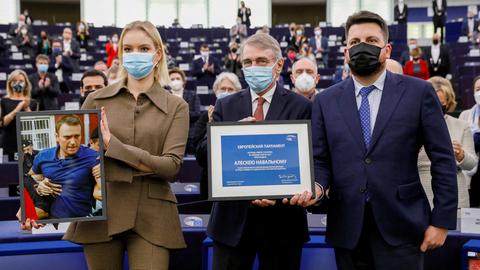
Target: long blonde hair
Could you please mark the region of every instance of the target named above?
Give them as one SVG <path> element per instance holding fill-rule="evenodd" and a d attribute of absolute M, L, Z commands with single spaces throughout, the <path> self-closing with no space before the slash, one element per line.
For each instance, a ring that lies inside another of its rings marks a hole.
<path fill-rule="evenodd" d="M 11 85 L 13 81 L 13 80 L 16 76 L 21 75 L 24 77 L 25 83 L 25 87 L 22 93 L 23 95 L 27 97 L 31 97 L 31 94 L 32 86 L 29 80 L 27 75 L 23 70 L 17 69 L 16 69 L 9 74 L 6 84 L 6 97 L 10 98 L 13 94 L 13 90 Z"/>
<path fill-rule="evenodd" d="M 451 112 L 455 110 L 457 103 L 455 99 L 456 99 L 455 93 L 453 89 L 453 87 L 450 81 L 442 77 L 438 76 L 433 76 L 435 77 L 431 77 L 428 81 L 432 83 L 433 88 L 437 91 L 441 91 L 445 94 L 446 102 L 447 112 Z"/>
<path fill-rule="evenodd" d="M 128 74 L 126 70 L 123 67 L 123 39 L 127 32 L 134 29 L 141 30 L 147 34 L 150 37 L 154 44 L 156 52 L 161 49 L 162 55 L 161 59 L 154 68 L 154 80 L 159 83 L 163 86 L 167 85 L 170 81 L 168 72 L 166 51 L 160 35 L 157 29 L 151 22 L 147 21 L 133 21 L 125 26 L 121 34 L 118 45 L 119 49 L 118 51 L 118 55 L 120 71 L 120 76 L 122 79 L 126 79 Z"/>

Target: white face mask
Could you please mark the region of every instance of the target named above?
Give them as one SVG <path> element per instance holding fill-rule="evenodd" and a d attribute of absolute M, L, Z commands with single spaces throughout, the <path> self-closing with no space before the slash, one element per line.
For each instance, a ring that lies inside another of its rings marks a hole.
<path fill-rule="evenodd" d="M 475 101 L 477 105 L 480 105 L 480 91 L 478 91 L 474 93 L 474 95 Z"/>
<path fill-rule="evenodd" d="M 304 33 L 300 30 L 297 30 L 296 33 L 296 34 L 300 36 Z"/>
<path fill-rule="evenodd" d="M 321 36 L 321 32 L 322 33 L 320 30 L 316 30 L 318 31 L 315 31 L 315 35 L 317 36 Z"/>
<path fill-rule="evenodd" d="M 118 41 L 118 37 L 114 36 L 113 38 L 112 36 L 112 41 L 113 43 L 117 43 Z"/>
<path fill-rule="evenodd" d="M 295 88 L 301 92 L 306 93 L 308 93 L 311 89 L 315 87 L 315 81 L 313 77 L 305 73 L 302 73 L 300 76 L 296 77 L 295 82 Z"/>
<path fill-rule="evenodd" d="M 417 45 L 415 44 L 408 44 L 409 49 L 410 51 L 414 49 L 415 48 L 417 48 Z"/>
<path fill-rule="evenodd" d="M 177 92 L 182 90 L 183 88 L 183 82 L 180 80 L 172 80 L 169 85 L 171 87 L 172 91 L 173 91 Z"/>
<path fill-rule="evenodd" d="M 202 57 L 208 57 L 209 55 L 209 51 L 202 51 L 201 54 Z"/>
<path fill-rule="evenodd" d="M 27 34 L 27 30 L 26 29 L 22 29 L 21 32 L 23 35 Z"/>

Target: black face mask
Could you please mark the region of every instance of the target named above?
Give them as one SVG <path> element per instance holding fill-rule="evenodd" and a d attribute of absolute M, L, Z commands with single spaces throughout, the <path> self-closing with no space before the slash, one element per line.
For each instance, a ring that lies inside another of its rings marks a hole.
<path fill-rule="evenodd" d="M 237 48 L 232 48 L 231 51 L 232 53 L 236 53 L 237 52 Z"/>
<path fill-rule="evenodd" d="M 86 91 L 84 94 L 84 96 L 81 96 L 79 102 L 80 102 L 80 106 L 82 106 L 87 97 L 90 93 L 94 92 L 94 90 L 89 90 L 91 91 Z"/>
<path fill-rule="evenodd" d="M 434 39 L 433 38 L 432 43 L 435 45 L 439 44 L 439 40 L 438 39 Z"/>
<path fill-rule="evenodd" d="M 350 59 L 349 66 L 355 75 L 362 76 L 369 75 L 376 72 L 380 68 L 381 64 L 379 60 L 380 53 L 382 48 L 369 44 L 363 42 L 354 46 L 349 49 L 349 55 Z"/>

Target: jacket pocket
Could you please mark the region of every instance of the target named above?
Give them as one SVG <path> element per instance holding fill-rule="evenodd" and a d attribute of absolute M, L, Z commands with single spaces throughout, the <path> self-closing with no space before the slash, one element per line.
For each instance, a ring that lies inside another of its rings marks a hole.
<path fill-rule="evenodd" d="M 148 184 L 148 196 L 149 198 L 162 200 L 169 201 L 177 204 L 177 200 L 175 196 L 171 190 L 169 186 L 167 186 L 159 184 Z"/>
<path fill-rule="evenodd" d="M 416 197 L 422 194 L 423 193 L 423 189 L 422 185 L 420 181 L 416 181 L 411 183 L 400 185 L 398 187 L 398 195 L 400 199 L 407 199 Z"/>

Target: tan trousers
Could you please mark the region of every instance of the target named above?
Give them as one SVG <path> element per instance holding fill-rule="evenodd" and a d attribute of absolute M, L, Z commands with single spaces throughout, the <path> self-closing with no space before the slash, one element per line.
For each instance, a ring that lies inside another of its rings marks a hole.
<path fill-rule="evenodd" d="M 133 231 L 129 231 L 115 236 L 112 241 L 102 243 L 86 244 L 83 245 L 85 257 L 90 270 L 123 270 L 123 262 L 125 250 L 127 251 L 129 268 L 131 270 L 167 270 L 169 263 L 169 250 L 163 247 L 157 246 L 147 241 Z"/>

